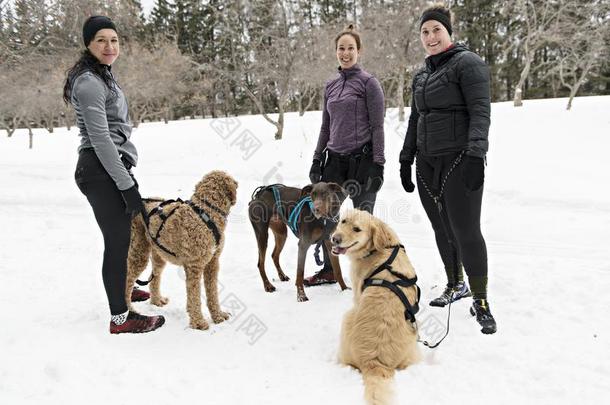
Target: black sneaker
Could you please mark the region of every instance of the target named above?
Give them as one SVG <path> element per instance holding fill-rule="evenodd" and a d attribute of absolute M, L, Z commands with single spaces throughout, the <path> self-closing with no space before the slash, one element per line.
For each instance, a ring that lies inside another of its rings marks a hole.
<path fill-rule="evenodd" d="M 484 334 L 494 334 L 497 330 L 496 322 L 490 311 L 489 305 L 487 299 L 475 299 L 471 308 L 470 309 L 470 315 L 475 316 L 477 321 L 482 327 L 481 332 Z"/>
<path fill-rule="evenodd" d="M 472 296 L 472 294 L 465 282 L 461 281 L 454 286 L 447 285 L 443 293 L 439 297 L 432 300 L 428 305 L 438 307 L 443 307 L 462 298 Z"/>

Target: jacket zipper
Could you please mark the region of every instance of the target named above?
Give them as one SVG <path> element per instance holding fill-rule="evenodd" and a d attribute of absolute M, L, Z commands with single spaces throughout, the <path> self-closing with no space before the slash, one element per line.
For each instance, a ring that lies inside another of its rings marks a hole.
<path fill-rule="evenodd" d="M 427 148 L 427 135 L 428 137 L 427 130 L 427 120 L 428 110 L 425 98 L 426 98 L 426 88 L 428 80 L 430 76 L 431 75 L 428 71 L 422 88 L 422 99 L 424 106 L 424 111 L 426 111 L 425 115 L 424 116 L 424 140 L 423 144 L 424 148 L 424 152 L 426 155 L 428 151 Z"/>

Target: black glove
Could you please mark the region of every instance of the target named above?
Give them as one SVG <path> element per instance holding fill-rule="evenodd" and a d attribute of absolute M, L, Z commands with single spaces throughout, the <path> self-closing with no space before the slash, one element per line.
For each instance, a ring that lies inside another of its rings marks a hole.
<path fill-rule="evenodd" d="M 142 198 L 138 190 L 137 184 L 130 188 L 121 192 L 123 200 L 124 200 L 126 207 L 125 211 L 127 214 L 131 214 L 132 218 L 134 217 L 144 209 Z"/>
<path fill-rule="evenodd" d="M 402 185 L 404 189 L 408 194 L 414 191 L 415 187 L 411 179 L 412 173 L 412 165 L 407 163 L 401 163 L 400 170 L 400 176 Z"/>
<path fill-rule="evenodd" d="M 312 184 L 314 184 L 320 182 L 322 175 L 321 161 L 317 159 L 314 159 L 309 173 L 309 178 Z"/>
<path fill-rule="evenodd" d="M 473 191 L 477 190 L 483 185 L 484 179 L 484 159 L 476 156 L 465 155 L 462 164 L 461 170 L 462 180 L 468 190 Z"/>
<path fill-rule="evenodd" d="M 375 193 L 379 191 L 384 181 L 383 179 L 384 171 L 384 166 L 377 163 L 372 163 L 370 168 L 366 186 L 367 191 L 371 192 L 375 192 Z"/>

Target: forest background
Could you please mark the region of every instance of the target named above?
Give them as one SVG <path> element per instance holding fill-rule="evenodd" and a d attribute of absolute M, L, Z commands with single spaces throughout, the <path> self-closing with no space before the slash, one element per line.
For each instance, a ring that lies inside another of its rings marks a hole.
<path fill-rule="evenodd" d="M 363 39 L 361 64 L 381 81 L 386 97 L 386 108 L 398 108 L 400 121 L 404 120 L 404 107 L 411 103 L 411 77 L 423 63 L 425 55 L 420 43 L 418 17 L 430 2 L 418 0 L 195 0 L 179 1 L 155 0 L 151 11 L 145 13 L 138 0 L 13 0 L 0 0 L 0 128 L 10 137 L 17 128 L 47 128 L 51 133 L 55 127 L 74 125 L 73 111 L 62 102 L 62 89 L 67 69 L 74 63 L 83 49 L 81 25 L 89 15 L 106 14 L 115 21 L 121 38 L 122 54 L 112 69 L 129 100 L 131 117 L 135 125 L 147 121 L 260 114 L 275 127 L 275 139 L 283 138 L 285 112 L 322 109 L 324 84 L 337 70 L 333 37 L 350 23 L 355 23 Z M 569 97 L 566 108 L 570 108 L 575 95 L 610 95 L 610 0 L 515 0 L 509 1 L 451 0 L 444 2 L 454 13 L 454 39 L 465 44 L 489 63 L 492 79 L 492 101 L 512 100 L 517 107 L 526 99 Z"/>

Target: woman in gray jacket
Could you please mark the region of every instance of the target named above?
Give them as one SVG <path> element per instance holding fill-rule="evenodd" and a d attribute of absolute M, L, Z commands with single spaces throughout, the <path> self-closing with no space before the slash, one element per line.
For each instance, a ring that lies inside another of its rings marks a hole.
<path fill-rule="evenodd" d="M 445 6 L 433 6 L 423 11 L 420 22 L 420 38 L 427 55 L 424 67 L 414 75 L 412 89 L 413 98 L 408 128 L 400 158 L 401 168 L 400 173 L 403 186 L 408 193 L 413 191 L 411 168 L 416 156 L 417 183 L 420 199 L 434 230 L 438 249 L 444 264 L 448 281 L 447 286 L 441 295 L 430 302 L 432 306 L 444 306 L 463 297 L 474 296 L 473 304 L 470 311 L 482 327 L 481 331 L 486 334 L 495 333 L 496 325 L 487 300 L 487 254 L 486 245 L 480 229 L 480 219 L 483 190 L 485 157 L 488 147 L 488 132 L 490 124 L 490 86 L 489 69 L 481 58 L 461 45 L 453 44 L 451 40 L 452 29 L 450 12 Z M 462 266 L 466 271 L 472 293 L 463 279 Z"/>
<path fill-rule="evenodd" d="M 128 310 L 125 299 L 127 258 L 130 240 L 131 218 L 143 211 L 143 203 L 131 168 L 137 164 L 137 150 L 130 140 L 131 128 L 126 100 L 122 91 L 111 73 L 111 65 L 118 58 L 120 51 L 117 29 L 111 20 L 104 16 L 92 16 L 85 21 L 83 28 L 83 40 L 86 48 L 80 58 L 68 72 L 64 88 L 64 100 L 75 108 L 81 143 L 78 149 L 79 156 L 75 174 L 76 183 L 91 205 L 97 222 L 103 235 L 105 247 L 103 261 L 102 274 L 111 314 L 110 333 L 136 333 L 149 332 L 164 324 L 163 316 L 144 316 Z M 146 299 L 148 294 L 138 290 L 132 293 L 133 301 Z"/>

